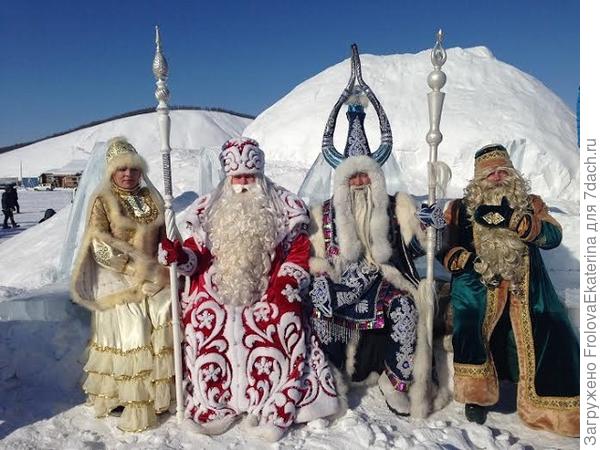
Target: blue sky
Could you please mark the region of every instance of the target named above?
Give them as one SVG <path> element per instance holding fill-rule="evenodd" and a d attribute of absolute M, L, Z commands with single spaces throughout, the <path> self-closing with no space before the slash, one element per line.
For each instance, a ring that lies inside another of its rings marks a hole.
<path fill-rule="evenodd" d="M 579 81 L 579 2 L 575 0 L 485 0 L 425 1 L 331 0 L 193 1 L 124 0 L 81 1 L 53 0 L 3 0 L 0 9 L 0 100 L 0 146 L 31 140 L 117 114 L 154 105 L 154 80 L 150 68 L 154 52 L 154 24 L 160 24 L 170 71 L 171 104 L 221 107 L 256 115 L 278 100 L 298 84 L 348 56 L 350 43 L 357 42 L 362 53 L 385 54 L 417 52 L 432 46 L 436 29 L 442 27 L 446 34 L 445 47 L 487 46 L 497 58 L 533 75 L 556 93 L 575 111 Z"/>

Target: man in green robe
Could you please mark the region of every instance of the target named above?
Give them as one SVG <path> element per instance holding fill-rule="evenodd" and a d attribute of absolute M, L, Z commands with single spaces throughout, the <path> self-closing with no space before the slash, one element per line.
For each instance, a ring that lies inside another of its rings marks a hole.
<path fill-rule="evenodd" d="M 514 167 L 504 146 L 494 144 L 483 148 L 475 154 L 475 175 L 466 188 L 464 198 L 451 202 L 445 214 L 448 225 L 441 254 L 444 266 L 452 273 L 451 301 L 453 312 L 454 392 L 455 400 L 466 404 L 465 413 L 468 420 L 479 423 L 486 422 L 486 406 L 496 404 L 499 396 L 498 378 L 517 382 L 517 409 L 520 417 L 529 426 L 569 436 L 579 436 L 579 345 L 564 308 L 553 287 L 538 250 L 556 248 L 562 240 L 562 227 L 551 215 L 540 197 L 529 194 L 528 184 Z"/>

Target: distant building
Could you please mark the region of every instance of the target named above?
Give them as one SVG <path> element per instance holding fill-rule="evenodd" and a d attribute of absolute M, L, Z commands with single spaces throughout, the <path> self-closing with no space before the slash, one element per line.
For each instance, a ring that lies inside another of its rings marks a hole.
<path fill-rule="evenodd" d="M 83 160 L 75 160 L 70 162 L 65 166 L 59 169 L 55 169 L 42 173 L 38 178 L 40 184 L 52 185 L 53 187 L 68 188 L 77 188 L 87 161 Z"/>

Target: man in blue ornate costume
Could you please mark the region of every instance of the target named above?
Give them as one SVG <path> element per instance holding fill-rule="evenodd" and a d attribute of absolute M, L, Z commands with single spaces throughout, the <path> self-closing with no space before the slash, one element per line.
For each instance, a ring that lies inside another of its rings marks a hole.
<path fill-rule="evenodd" d="M 447 229 L 442 255 L 444 265 L 452 274 L 451 302 L 453 307 L 454 393 L 456 400 L 466 404 L 465 413 L 470 422 L 484 423 L 486 416 L 485 406 L 496 404 L 499 396 L 498 378 L 518 382 L 517 407 L 520 417 L 529 426 L 571 436 L 579 436 L 579 346 L 563 305 L 559 299 L 547 274 L 539 249 L 552 249 L 560 244 L 562 236 L 561 226 L 551 215 L 540 197 L 529 194 L 528 184 L 514 168 L 504 146 L 494 144 L 483 148 L 475 154 L 475 176 L 465 189 L 465 197 L 451 203 L 446 211 Z"/>
<path fill-rule="evenodd" d="M 389 122 L 376 97 L 362 79 L 357 49 L 353 45 L 352 74 L 350 81 L 329 117 L 323 140 L 323 157 L 335 168 L 332 198 L 311 208 L 310 238 L 312 246 L 310 269 L 313 279 L 310 291 L 313 328 L 330 361 L 338 368 L 338 388 L 344 381 L 359 382 L 371 379 L 370 374 L 376 373 L 379 386 L 390 409 L 401 415 L 426 416 L 430 408 L 431 349 L 428 343 L 425 321 L 424 295 L 419 288 L 419 277 L 412 259 L 423 254 L 420 242 L 424 237 L 423 226 L 418 218 L 411 198 L 405 193 L 388 194 L 382 166 L 391 154 L 392 138 Z M 366 98 L 373 105 L 379 117 L 381 140 L 380 148 L 371 154 L 363 126 L 365 114 Z M 332 144 L 337 114 L 343 102 L 348 105 L 349 132 L 344 154 L 339 153 Z"/>

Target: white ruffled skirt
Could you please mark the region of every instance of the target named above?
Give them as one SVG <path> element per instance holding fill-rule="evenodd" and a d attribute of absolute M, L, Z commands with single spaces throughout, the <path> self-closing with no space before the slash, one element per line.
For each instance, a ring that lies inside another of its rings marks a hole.
<path fill-rule="evenodd" d="M 87 404 L 93 407 L 97 417 L 106 417 L 115 407 L 124 406 L 118 426 L 122 431 L 137 432 L 142 431 L 156 424 L 156 415 L 168 410 L 173 396 L 174 384 L 173 347 L 169 289 L 164 289 L 153 297 L 147 297 L 142 302 L 119 305 L 112 309 L 100 312 L 94 312 L 92 316 L 92 331 L 87 362 L 84 368 L 86 375 L 83 388 L 88 397 Z"/>

